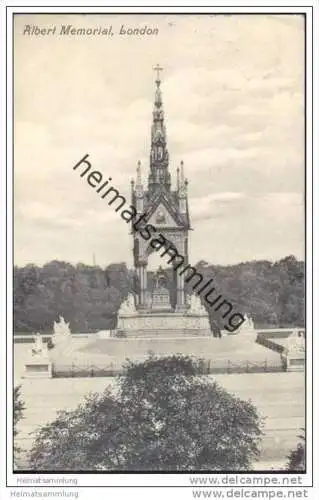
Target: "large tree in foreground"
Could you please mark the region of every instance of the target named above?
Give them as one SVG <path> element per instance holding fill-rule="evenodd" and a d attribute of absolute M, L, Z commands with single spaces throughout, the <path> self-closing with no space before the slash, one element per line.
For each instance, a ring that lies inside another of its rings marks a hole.
<path fill-rule="evenodd" d="M 165 471 L 213 471 L 250 470 L 252 462 L 259 456 L 258 445 L 261 434 L 259 417 L 253 405 L 230 394 L 206 377 L 200 375 L 201 363 L 186 356 L 172 356 L 163 358 L 151 357 L 141 364 L 127 362 L 123 375 L 119 377 L 117 390 L 112 393 L 107 390 L 101 394 L 91 394 L 75 411 L 61 412 L 56 420 L 42 428 L 38 434 L 31 455 L 31 467 L 37 470 L 70 470 Z"/>

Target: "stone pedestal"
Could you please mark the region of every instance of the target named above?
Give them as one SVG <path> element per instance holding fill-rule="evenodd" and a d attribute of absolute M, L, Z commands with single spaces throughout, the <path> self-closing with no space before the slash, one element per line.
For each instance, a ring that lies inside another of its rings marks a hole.
<path fill-rule="evenodd" d="M 304 371 L 305 367 L 305 357 L 303 353 L 288 353 L 284 352 L 286 353 L 282 353 L 281 357 L 283 364 L 284 367 L 287 372 L 295 372 Z"/>
<path fill-rule="evenodd" d="M 200 336 L 211 335 L 209 320 L 207 314 L 196 314 L 188 313 L 188 314 L 176 312 L 169 313 L 165 312 L 143 312 L 141 311 L 137 313 L 125 314 L 119 315 L 118 326 L 118 330 L 125 332 L 127 337 L 149 336 L 149 337 L 162 335 L 174 337 L 179 336 L 197 335 Z"/>
<path fill-rule="evenodd" d="M 201 336 L 209 336 L 212 334 L 210 328 L 209 317 L 206 310 L 202 306 L 198 297 L 190 307 L 185 304 L 177 304 L 175 312 L 171 307 L 168 289 L 163 286 L 159 282 L 152 295 L 147 302 L 147 307 L 136 309 L 133 296 L 129 295 L 126 301 L 122 304 L 118 314 L 117 332 L 122 334 L 126 337 L 162 337 Z"/>
<path fill-rule="evenodd" d="M 172 306 L 171 308 L 169 293 L 167 289 L 163 287 L 159 287 L 154 291 L 151 302 L 151 308 L 152 312 L 171 312 L 172 310 Z"/>
<path fill-rule="evenodd" d="M 292 334 L 288 338 L 287 347 L 281 355 L 284 366 L 287 371 L 303 371 L 305 366 L 305 334 L 303 330 L 294 330 Z"/>
<path fill-rule="evenodd" d="M 25 364 L 25 369 L 23 378 L 52 378 L 52 364 L 49 358 L 47 346 L 43 342 L 43 338 L 39 332 L 34 336 L 34 343 L 30 350 L 27 358 Z"/>
<path fill-rule="evenodd" d="M 25 370 L 23 378 L 52 378 L 52 364 L 48 357 L 42 356 L 35 356 L 29 359 L 25 364 Z"/>

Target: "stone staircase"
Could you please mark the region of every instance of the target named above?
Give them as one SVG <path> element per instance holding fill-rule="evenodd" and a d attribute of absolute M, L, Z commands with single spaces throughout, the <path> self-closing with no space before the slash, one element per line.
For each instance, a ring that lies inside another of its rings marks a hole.
<path fill-rule="evenodd" d="M 232 366 L 251 366 L 258 366 L 262 369 L 273 369 L 282 370 L 280 355 L 256 343 L 243 340 L 235 336 L 224 337 L 220 339 L 206 336 L 200 337 L 191 336 L 185 337 L 153 337 L 132 337 L 125 339 L 114 338 L 102 339 L 97 339 L 77 349 L 73 356 L 82 356 L 82 360 L 93 364 L 112 363 L 119 367 L 128 356 L 132 360 L 143 360 L 151 353 L 161 356 L 183 353 L 187 355 L 205 359 L 217 367 L 226 369 Z M 65 356 L 57 361 L 62 362 L 62 358 L 66 362 Z"/>
<path fill-rule="evenodd" d="M 209 330 L 187 329 L 179 328 L 175 328 L 173 332 L 171 328 L 157 330 L 151 329 L 135 330 L 131 329 L 129 333 L 128 339 L 135 338 L 164 338 L 193 337 L 197 337 L 206 336 L 211 337 L 213 333 Z"/>

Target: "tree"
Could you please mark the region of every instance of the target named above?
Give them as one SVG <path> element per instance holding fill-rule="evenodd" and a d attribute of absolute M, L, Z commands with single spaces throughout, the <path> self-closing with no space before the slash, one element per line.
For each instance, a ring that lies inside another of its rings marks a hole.
<path fill-rule="evenodd" d="M 121 298 L 121 302 L 126 299 L 128 294 L 133 288 L 132 276 L 129 272 L 125 263 L 115 263 L 107 266 L 105 270 L 105 276 L 106 282 L 109 287 L 114 287 L 118 289 L 120 293 Z"/>
<path fill-rule="evenodd" d="M 101 394 L 92 394 L 73 411 L 61 411 L 56 420 L 46 425 L 38 432 L 30 457 L 31 465 L 34 470 L 93 470 L 142 471 L 212 471 L 249 470 L 253 461 L 259 457 L 258 447 L 261 434 L 261 422 L 254 406 L 228 393 L 216 383 L 202 376 L 202 362 L 186 356 L 176 355 L 162 358 L 150 357 L 141 363 L 126 362 L 124 374 L 118 378 L 118 390 L 112 393 L 108 390 Z"/>
<path fill-rule="evenodd" d="M 47 333 L 52 331 L 54 321 L 61 315 L 69 322 L 72 332 L 88 332 L 114 328 L 118 309 L 120 305 L 130 292 L 138 291 L 140 286 L 138 278 L 133 270 L 128 270 L 125 263 L 110 264 L 104 269 L 98 266 L 90 266 L 80 263 L 74 266 L 66 262 L 54 260 L 39 268 L 32 264 L 14 268 L 14 332 L 30 332 L 39 331 Z M 232 303 L 236 310 L 251 315 L 258 327 L 295 327 L 304 325 L 305 295 L 304 281 L 305 267 L 303 261 L 297 261 L 292 255 L 273 263 L 266 261 L 253 261 L 230 266 L 216 266 L 200 260 L 195 266 L 207 281 L 213 277 L 215 290 Z M 203 301 L 209 315 L 211 328 L 216 336 L 225 326 L 225 320 L 220 313 Z M 168 279 L 172 304 L 176 302 L 176 280 L 171 267 L 164 270 Z M 185 284 L 187 293 L 194 293 L 191 281 Z M 148 272 L 149 292 L 151 288 L 153 272 Z"/>
<path fill-rule="evenodd" d="M 297 437 L 302 441 L 298 442 L 296 449 L 292 450 L 288 457 L 288 462 L 287 469 L 292 472 L 301 472 L 299 471 L 305 472 L 306 468 L 305 463 L 306 458 L 305 443 L 305 431 L 306 430 L 302 429 L 302 434 Z"/>
<path fill-rule="evenodd" d="M 17 426 L 18 422 L 23 418 L 23 414 L 25 407 L 23 400 L 22 402 L 21 395 L 20 391 L 21 389 L 21 385 L 14 387 L 13 394 L 13 439 L 14 437 L 14 440 L 18 433 Z M 21 450 L 20 449 L 14 442 L 14 457 L 16 461 L 16 459 Z"/>

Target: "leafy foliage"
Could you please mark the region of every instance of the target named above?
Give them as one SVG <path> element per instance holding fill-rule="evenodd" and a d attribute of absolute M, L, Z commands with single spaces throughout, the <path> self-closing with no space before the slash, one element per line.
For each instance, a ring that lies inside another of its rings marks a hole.
<path fill-rule="evenodd" d="M 214 286 L 219 294 L 231 302 L 236 310 L 253 317 L 255 323 L 261 328 L 265 327 L 282 328 L 294 326 L 304 327 L 305 298 L 304 263 L 296 260 L 295 256 L 289 256 L 274 263 L 267 261 L 257 261 L 242 263 L 231 266 L 214 266 L 202 261 L 195 266 L 205 279 L 214 278 Z M 224 321 L 218 311 L 214 313 L 213 308 L 208 308 L 211 324 L 213 331 L 223 327 Z"/>
<path fill-rule="evenodd" d="M 81 263 L 76 266 L 60 261 L 53 261 L 41 267 L 29 265 L 22 268 L 14 267 L 14 332 L 52 331 L 54 321 L 57 321 L 61 314 L 70 325 L 73 332 L 86 332 L 114 328 L 118 310 L 122 301 L 126 298 L 131 286 L 132 277 L 124 263 L 114 264 L 104 270 L 97 266 L 87 266 Z"/>
<path fill-rule="evenodd" d="M 298 436 L 301 441 L 297 445 L 297 447 L 293 450 L 291 452 L 288 457 L 288 463 L 287 468 L 289 471 L 296 472 L 305 472 L 306 468 L 305 463 L 306 458 L 305 441 L 305 431 L 306 430 L 302 429 L 302 435 Z"/>
<path fill-rule="evenodd" d="M 250 470 L 252 461 L 259 456 L 258 446 L 261 434 L 261 422 L 254 406 L 228 393 L 214 382 L 203 377 L 196 376 L 199 370 L 200 362 L 189 357 L 177 355 L 159 359 L 152 356 L 142 363 L 127 362 L 124 374 L 118 378 L 118 389 L 112 393 L 108 390 L 101 394 L 92 394 L 73 411 L 61 412 L 56 420 L 42 428 L 37 435 L 31 454 L 31 467 L 36 470 L 92 470 L 143 471 L 215 471 Z"/>
<path fill-rule="evenodd" d="M 133 271 L 128 269 L 124 263 L 111 264 L 104 270 L 100 267 L 81 264 L 74 266 L 65 262 L 53 261 L 40 267 L 30 264 L 24 267 L 14 267 L 14 332 L 51 331 L 54 323 L 61 314 L 69 323 L 73 332 L 87 332 L 115 328 L 118 309 L 128 293 L 138 288 L 138 283 Z M 281 327 L 304 326 L 304 263 L 296 260 L 292 255 L 277 262 L 259 261 L 243 263 L 231 266 L 215 266 L 201 260 L 195 267 L 207 280 L 213 277 L 215 289 L 231 302 L 238 311 L 251 315 L 259 327 L 266 326 Z M 217 334 L 224 324 L 220 314 L 208 308 L 212 330 Z M 171 287 L 171 301 L 176 301 L 172 268 L 164 270 Z M 153 273 L 148 272 L 148 283 L 151 288 Z M 188 292 L 192 293 L 191 283 L 187 283 Z"/>
<path fill-rule="evenodd" d="M 17 425 L 22 418 L 23 418 L 23 414 L 25 407 L 24 403 L 21 398 L 21 394 L 20 392 L 21 388 L 20 384 L 19 386 L 14 387 L 13 394 L 13 435 L 14 439 L 18 434 Z M 17 456 L 20 451 L 20 448 L 15 445 L 17 444 L 14 444 L 14 453 L 15 457 Z"/>

